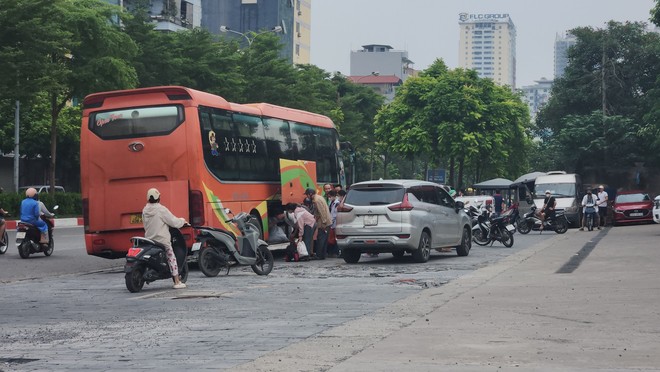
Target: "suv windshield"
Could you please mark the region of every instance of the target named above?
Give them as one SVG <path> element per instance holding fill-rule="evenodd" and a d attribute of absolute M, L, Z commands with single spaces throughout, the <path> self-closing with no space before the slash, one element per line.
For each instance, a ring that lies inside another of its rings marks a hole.
<path fill-rule="evenodd" d="M 535 187 L 535 199 L 545 199 L 545 191 L 548 190 L 551 192 L 554 197 L 575 197 L 576 191 L 575 187 L 575 183 L 550 183 L 546 184 L 537 184 Z"/>
<path fill-rule="evenodd" d="M 368 188 L 354 188 L 350 190 L 346 196 L 345 204 L 348 204 L 358 206 L 381 205 L 388 205 L 401 202 L 403 200 L 404 190 L 403 188 L 382 187 L 373 187 Z"/>

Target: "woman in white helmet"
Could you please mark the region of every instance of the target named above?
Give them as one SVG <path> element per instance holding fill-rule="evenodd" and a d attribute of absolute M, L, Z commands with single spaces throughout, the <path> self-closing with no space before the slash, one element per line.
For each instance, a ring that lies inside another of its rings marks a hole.
<path fill-rule="evenodd" d="M 168 264 L 173 277 L 174 283 L 173 288 L 178 289 L 186 288 L 186 284 L 181 282 L 176 258 L 171 243 L 171 236 L 168 227 L 181 228 L 188 222 L 183 218 L 178 218 L 171 213 L 164 205 L 160 204 L 160 192 L 155 188 L 150 188 L 147 193 L 147 203 L 143 210 L 142 215 L 146 238 L 153 240 L 165 246 Z"/>
<path fill-rule="evenodd" d="M 41 219 L 41 213 L 37 190 L 34 188 L 28 188 L 26 191 L 26 198 L 21 202 L 20 217 L 21 221 L 26 222 L 35 226 L 41 231 L 41 237 L 40 244 L 49 244 L 48 228 L 47 224 Z"/>

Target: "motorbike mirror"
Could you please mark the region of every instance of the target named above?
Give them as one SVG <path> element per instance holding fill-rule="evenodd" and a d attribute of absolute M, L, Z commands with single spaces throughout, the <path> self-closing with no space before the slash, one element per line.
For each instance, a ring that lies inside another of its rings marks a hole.
<path fill-rule="evenodd" d="M 53 208 L 53 210 L 55 210 L 59 209 L 59 205 L 55 205 Z"/>
<path fill-rule="evenodd" d="M 231 210 L 229 208 L 225 208 L 224 211 L 225 214 L 230 215 L 228 214 L 233 214 Z"/>

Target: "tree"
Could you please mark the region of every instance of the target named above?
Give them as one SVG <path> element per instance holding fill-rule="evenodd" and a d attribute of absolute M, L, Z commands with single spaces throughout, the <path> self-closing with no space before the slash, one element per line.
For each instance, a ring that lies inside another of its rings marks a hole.
<path fill-rule="evenodd" d="M 423 156 L 432 164 L 443 161 L 449 168 L 449 183 L 462 188 L 466 168 L 472 166 L 476 171 L 475 182 L 483 175 L 509 175 L 525 170 L 526 158 L 519 154 L 525 154 L 531 143 L 529 136 L 529 118 L 527 109 L 519 97 L 512 93 L 509 88 L 496 86 L 491 80 L 478 78 L 476 71 L 459 69 L 448 70 L 442 61 L 437 61 L 417 78 L 408 79 L 391 104 L 379 112 L 376 123 L 378 137 L 395 151 L 407 157 Z M 458 169 L 458 178 L 453 172 Z"/>
<path fill-rule="evenodd" d="M 660 123 L 656 118 L 660 109 L 656 104 L 660 96 L 657 79 L 660 73 L 660 35 L 647 31 L 643 23 L 621 23 L 610 21 L 605 29 L 582 27 L 571 31 L 577 38 L 576 45 L 569 50 L 569 63 L 562 78 L 555 80 L 550 100 L 537 117 L 537 125 L 545 140 L 543 147 L 565 151 L 570 154 L 582 154 L 583 158 L 578 158 L 568 168 L 579 172 L 583 166 L 598 158 L 602 160 L 597 164 L 609 167 L 616 166 L 628 166 L 634 161 L 647 160 L 658 164 L 659 158 L 650 156 L 654 141 L 640 137 L 642 133 L 659 133 Z M 561 139 L 566 126 L 576 122 L 593 123 L 595 112 L 600 112 L 600 125 L 592 128 L 591 136 L 602 138 L 603 142 L 597 153 L 583 154 L 577 143 L 570 141 L 574 147 L 567 147 L 562 143 L 552 144 Z M 638 148 L 630 148 L 631 153 L 623 157 L 613 155 L 618 153 L 618 142 L 608 134 L 612 115 L 614 122 L 631 124 L 623 134 L 628 141 L 635 137 Z M 561 154 L 550 152 L 557 160 L 554 164 L 566 166 L 561 159 Z"/>
<path fill-rule="evenodd" d="M 17 0 L 13 1 L 2 1 L 0 40 L 0 67 L 5 73 L 0 80 L 0 86 L 7 88 L 2 90 L 17 98 L 34 98 L 36 93 L 43 92 L 48 96 L 50 119 L 50 185 L 54 187 L 57 156 L 58 117 L 65 106 L 73 97 L 82 97 L 90 92 L 133 87 L 137 81 L 136 73 L 129 63 L 136 51 L 135 45 L 114 21 L 121 19 L 124 14 L 120 8 L 111 6 L 101 0 Z"/>

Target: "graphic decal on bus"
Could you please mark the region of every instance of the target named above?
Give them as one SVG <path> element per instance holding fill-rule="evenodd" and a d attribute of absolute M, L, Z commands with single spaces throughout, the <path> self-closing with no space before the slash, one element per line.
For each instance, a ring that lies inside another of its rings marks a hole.
<path fill-rule="evenodd" d="M 211 151 L 212 156 L 219 156 L 218 149 L 218 145 L 216 142 L 216 136 L 215 132 L 211 130 L 210 132 L 209 130 L 209 140 Z"/>
<path fill-rule="evenodd" d="M 212 190 L 207 187 L 205 183 L 202 183 L 208 199 L 212 206 L 212 209 L 217 219 L 222 227 L 226 230 L 231 231 L 235 234 L 241 235 L 238 229 L 234 224 L 226 223 L 225 221 L 231 218 L 225 213 L 223 205 L 221 200 L 214 194 Z"/>
<path fill-rule="evenodd" d="M 308 188 L 313 188 L 320 191 L 316 183 L 316 163 L 312 161 L 280 159 L 280 169 L 282 193 L 282 204 L 292 203 L 290 202 L 302 203 L 304 191 Z"/>

